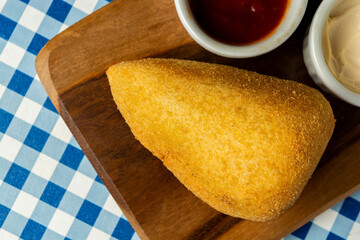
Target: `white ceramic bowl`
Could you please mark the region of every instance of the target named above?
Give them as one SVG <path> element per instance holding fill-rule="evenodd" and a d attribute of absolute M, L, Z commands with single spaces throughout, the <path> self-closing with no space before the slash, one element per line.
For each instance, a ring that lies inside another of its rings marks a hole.
<path fill-rule="evenodd" d="M 189 5 L 188 0 L 174 0 L 178 15 L 183 25 L 191 37 L 200 45 L 209 51 L 224 57 L 235 58 L 244 58 L 257 56 L 268 52 L 279 46 L 289 38 L 298 26 L 303 17 L 307 4 L 308 0 L 289 0 L 289 5 L 284 18 L 274 33 L 269 37 L 261 41 L 254 44 L 242 46 L 237 46 L 223 43 L 216 40 L 206 34 L 200 27 L 194 18 Z"/>
<path fill-rule="evenodd" d="M 353 92 L 342 85 L 333 75 L 329 69 L 325 61 L 322 48 L 322 39 L 323 29 L 327 19 L 328 19 L 330 13 L 334 8 L 338 4 L 343 0 L 324 0 L 321 4 L 317 10 L 310 26 L 308 34 L 305 38 L 303 51 L 304 61 L 310 75 L 313 79 L 317 85 L 318 85 L 324 90 L 332 93 L 341 99 L 353 105 L 360 107 L 360 94 Z"/>

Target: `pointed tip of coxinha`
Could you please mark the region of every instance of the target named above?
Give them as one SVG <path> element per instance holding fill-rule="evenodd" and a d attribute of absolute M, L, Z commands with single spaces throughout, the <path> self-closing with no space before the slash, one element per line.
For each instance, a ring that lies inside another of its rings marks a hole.
<path fill-rule="evenodd" d="M 295 203 L 316 167 L 333 132 L 335 122 L 331 106 L 320 92 L 302 84 L 259 74 L 227 66 L 192 61 L 169 59 L 146 59 L 137 61 L 119 63 L 109 68 L 107 72 L 114 100 L 136 138 L 157 157 L 162 160 L 166 167 L 193 193 L 211 206 L 219 211 L 232 216 L 258 221 L 265 221 L 275 218 Z"/>

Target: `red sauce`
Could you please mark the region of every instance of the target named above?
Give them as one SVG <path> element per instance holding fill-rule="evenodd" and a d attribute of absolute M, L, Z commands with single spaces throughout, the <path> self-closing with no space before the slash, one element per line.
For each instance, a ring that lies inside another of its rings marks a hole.
<path fill-rule="evenodd" d="M 207 34 L 216 39 L 223 42 L 235 45 L 248 45 L 259 41 L 271 35 L 281 22 L 285 14 L 289 0 L 189 0 L 191 10 L 195 18 L 199 24 Z"/>

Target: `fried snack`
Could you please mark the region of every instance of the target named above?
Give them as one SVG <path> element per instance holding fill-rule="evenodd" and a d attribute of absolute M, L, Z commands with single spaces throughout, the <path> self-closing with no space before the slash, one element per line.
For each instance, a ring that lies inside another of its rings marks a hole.
<path fill-rule="evenodd" d="M 233 216 L 258 221 L 266 221 L 278 216 L 294 204 L 311 176 L 321 157 L 333 132 L 335 122 L 331 106 L 321 93 L 305 85 L 227 66 L 192 61 L 168 59 L 147 59 L 137 61 L 123 62 L 110 67 L 107 71 L 112 93 L 117 106 L 137 139 L 158 158 L 162 160 L 165 166 L 190 190 L 198 197 L 218 211 Z"/>

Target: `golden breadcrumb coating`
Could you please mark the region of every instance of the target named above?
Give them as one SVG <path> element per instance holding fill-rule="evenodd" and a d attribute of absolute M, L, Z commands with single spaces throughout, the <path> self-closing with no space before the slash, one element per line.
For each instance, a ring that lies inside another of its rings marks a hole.
<path fill-rule="evenodd" d="M 144 59 L 144 60 L 124 62 L 111 66 L 107 71 L 112 93 L 117 106 L 137 139 L 156 156 L 163 161 L 165 165 L 188 189 L 205 202 L 219 211 L 232 216 L 258 221 L 265 221 L 275 218 L 294 204 L 311 176 L 321 157 L 333 132 L 335 122 L 331 106 L 321 93 L 314 89 L 299 83 L 280 79 L 228 66 L 175 59 Z"/>

